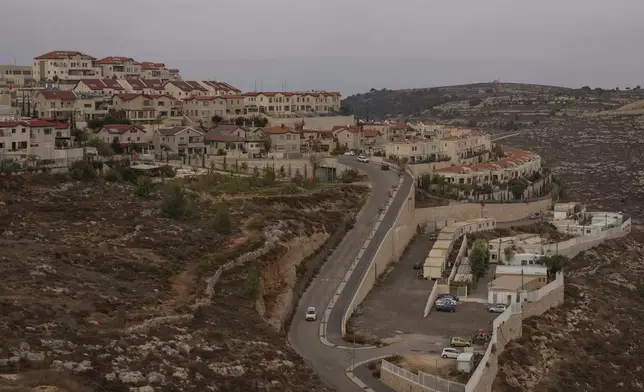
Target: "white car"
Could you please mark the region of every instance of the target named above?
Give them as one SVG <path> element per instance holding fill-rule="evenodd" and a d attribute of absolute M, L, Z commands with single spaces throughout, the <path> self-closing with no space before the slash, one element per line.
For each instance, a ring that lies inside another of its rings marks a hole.
<path fill-rule="evenodd" d="M 445 359 L 447 358 L 451 358 L 456 359 L 462 352 L 462 351 L 455 348 L 444 348 L 441 353 L 441 357 Z"/>
<path fill-rule="evenodd" d="M 493 304 L 488 308 L 489 310 L 489 312 L 496 313 L 503 313 L 507 309 L 506 305 L 502 304 Z"/>
<path fill-rule="evenodd" d="M 307 310 L 305 319 L 307 320 L 305 321 L 316 321 L 317 316 L 316 315 L 316 311 L 315 307 L 309 307 Z"/>
<path fill-rule="evenodd" d="M 358 161 L 364 163 L 368 163 L 369 161 L 370 160 L 366 157 L 361 155 L 361 156 L 358 157 Z"/>
<path fill-rule="evenodd" d="M 348 151 L 343 154 L 346 156 L 353 156 L 355 155 L 354 151 Z"/>

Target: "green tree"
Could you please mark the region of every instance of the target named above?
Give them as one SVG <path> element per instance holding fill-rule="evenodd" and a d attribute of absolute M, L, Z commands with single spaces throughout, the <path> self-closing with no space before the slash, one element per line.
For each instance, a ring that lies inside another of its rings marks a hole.
<path fill-rule="evenodd" d="M 262 146 L 265 153 L 269 153 L 271 151 L 272 147 L 272 143 L 271 139 L 269 135 L 263 135 L 261 139 Z"/>
<path fill-rule="evenodd" d="M 114 152 L 111 148 L 109 144 L 98 138 L 94 137 L 89 140 L 86 144 L 87 147 L 95 147 L 99 156 L 110 156 L 114 154 Z"/>
<path fill-rule="evenodd" d="M 475 241 L 471 251 L 468 258 L 469 258 L 470 267 L 473 277 L 477 281 L 486 275 L 489 267 L 489 256 L 490 258 L 489 247 L 487 241 L 483 239 L 479 239 Z"/>
<path fill-rule="evenodd" d="M 189 217 L 192 213 L 193 209 L 192 203 L 181 184 L 176 182 L 172 182 L 166 187 L 161 205 L 162 214 L 173 219 L 181 219 Z"/>
<path fill-rule="evenodd" d="M 539 263 L 546 266 L 548 270 L 549 277 L 554 278 L 558 272 L 563 270 L 569 263 L 569 259 L 565 256 L 557 254 L 555 255 L 546 255 L 539 258 Z"/>
<path fill-rule="evenodd" d="M 117 139 L 114 139 L 110 145 L 111 148 L 114 153 L 118 154 L 122 154 L 124 150 L 123 149 L 120 143 Z"/>
<path fill-rule="evenodd" d="M 139 176 L 136 183 L 135 194 L 140 197 L 147 198 L 149 197 L 153 187 L 153 182 L 151 178 L 147 176 Z"/>
<path fill-rule="evenodd" d="M 218 233 L 223 234 L 229 234 L 233 232 L 231 218 L 230 220 L 228 205 L 225 203 L 218 203 L 215 207 L 215 213 L 213 223 L 213 227 Z"/>
<path fill-rule="evenodd" d="M 524 180 L 516 178 L 509 181 L 508 186 L 510 191 L 513 195 L 514 198 L 518 200 L 523 198 L 524 191 L 525 191 L 527 186 Z"/>
<path fill-rule="evenodd" d="M 215 115 L 212 116 L 211 120 L 214 126 L 218 125 L 223 121 L 223 117 L 215 114 Z"/>

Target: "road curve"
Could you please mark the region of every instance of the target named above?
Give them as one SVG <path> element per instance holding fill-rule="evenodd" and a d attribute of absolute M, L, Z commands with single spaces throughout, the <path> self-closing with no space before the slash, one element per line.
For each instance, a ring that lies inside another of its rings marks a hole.
<path fill-rule="evenodd" d="M 390 192 L 400 180 L 398 173 L 392 170 L 382 171 L 379 165 L 359 163 L 353 158 L 340 158 L 340 163 L 363 170 L 369 176 L 372 192 L 357 218 L 356 223 L 329 258 L 300 300 L 288 334 L 289 343 L 300 355 L 308 361 L 325 382 L 337 390 L 342 392 L 365 391 L 345 375 L 345 369 L 351 365 L 351 355 L 355 355 L 356 362 L 392 353 L 397 348 L 392 346 L 365 350 L 349 350 L 324 345 L 320 339 L 320 325 L 325 311 L 333 294 L 343 279 L 350 266 L 355 259 L 376 222 L 382 208 L 386 205 Z M 409 176 L 405 176 L 400 188 L 379 227 L 347 282 L 340 296 L 336 297 L 327 328 L 327 338 L 331 343 L 349 345 L 341 340 L 341 319 L 380 243 L 393 224 L 408 194 L 413 181 Z M 318 315 L 317 322 L 306 322 L 303 317 L 308 306 L 316 307 Z"/>

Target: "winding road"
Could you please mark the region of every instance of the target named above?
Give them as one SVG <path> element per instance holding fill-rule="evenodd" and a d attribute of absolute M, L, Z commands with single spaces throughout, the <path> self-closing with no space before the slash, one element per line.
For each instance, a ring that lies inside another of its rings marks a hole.
<path fill-rule="evenodd" d="M 401 185 L 383 219 L 358 261 L 356 259 L 389 198 L 389 192 L 393 190 L 400 180 L 398 173 L 392 170 L 383 172 L 379 165 L 371 163 L 359 163 L 353 158 L 339 158 L 340 163 L 363 170 L 369 176 L 372 189 L 371 194 L 358 216 L 355 224 L 321 269 L 318 275 L 301 298 L 288 334 L 288 338 L 292 346 L 301 356 L 307 360 L 327 384 L 342 392 L 359 391 L 391 391 L 387 387 L 372 380 L 365 379 L 371 389 L 367 389 L 359 380 L 349 378 L 345 371 L 352 365 L 368 360 L 389 355 L 395 352 L 406 352 L 434 345 L 423 337 L 407 336 L 402 342 L 379 348 L 368 348 L 352 345 L 343 341 L 341 334 L 341 320 L 363 276 L 385 235 L 389 231 L 408 195 L 413 180 L 408 176 L 404 176 Z M 316 307 L 319 319 L 314 322 L 305 322 L 304 315 L 308 306 Z M 328 323 L 324 327 L 325 313 L 333 303 L 328 316 Z M 344 288 L 339 295 L 334 294 L 340 285 Z M 353 271 L 347 280 L 345 276 L 351 267 Z"/>

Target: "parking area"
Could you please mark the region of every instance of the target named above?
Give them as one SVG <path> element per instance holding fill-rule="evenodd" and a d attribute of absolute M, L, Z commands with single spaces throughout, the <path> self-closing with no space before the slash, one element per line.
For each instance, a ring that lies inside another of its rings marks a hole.
<path fill-rule="evenodd" d="M 487 306 L 483 304 L 474 302 L 461 302 L 457 307 L 456 311 L 452 313 L 446 312 L 440 312 L 433 310 L 424 321 L 432 335 L 439 335 L 448 338 L 455 336 L 462 337 L 468 339 L 478 329 L 482 329 L 491 332 L 493 320 L 499 315 L 496 313 L 490 313 Z"/>
<path fill-rule="evenodd" d="M 424 321 L 422 317 L 428 295 L 435 283 L 430 280 L 419 279 L 413 264 L 423 263 L 434 242 L 431 234 L 424 234 L 417 237 L 411 244 L 402 259 L 383 280 L 374 287 L 363 302 L 362 307 L 362 314 L 355 317 L 354 322 L 356 332 L 381 338 L 391 337 L 400 333 L 410 334 L 415 333 L 424 334 Z"/>

